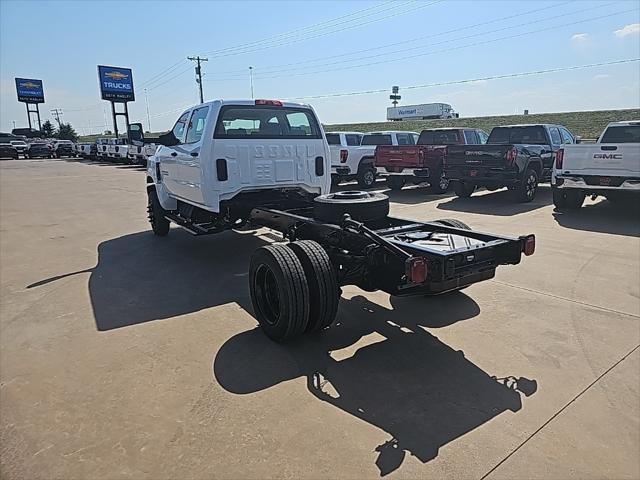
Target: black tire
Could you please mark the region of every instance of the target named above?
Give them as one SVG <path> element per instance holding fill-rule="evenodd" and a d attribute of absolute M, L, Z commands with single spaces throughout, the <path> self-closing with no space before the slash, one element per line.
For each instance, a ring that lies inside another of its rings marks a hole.
<path fill-rule="evenodd" d="M 446 226 L 467 230 L 471 230 L 471 227 L 465 223 L 459 220 L 455 219 L 440 219 L 436 221 L 433 223 L 438 223 Z"/>
<path fill-rule="evenodd" d="M 375 185 L 376 175 L 376 171 L 372 163 L 366 163 L 359 166 L 357 174 L 357 180 L 359 187 L 363 189 L 367 189 L 371 188 Z"/>
<path fill-rule="evenodd" d="M 309 305 L 309 319 L 306 331 L 311 332 L 319 331 L 331 325 L 335 319 L 341 294 L 333 266 L 326 251 L 316 241 L 305 240 L 292 242 L 287 245 L 296 255 L 300 261 L 304 270 L 308 285 L 310 298 Z"/>
<path fill-rule="evenodd" d="M 304 333 L 308 324 L 310 303 L 309 288 L 302 264 L 292 249 L 282 243 L 259 247 L 251 256 L 249 276 L 251 299 L 255 314 L 260 326 L 266 335 L 273 340 L 280 342 L 292 339 Z"/>
<path fill-rule="evenodd" d="M 470 197 L 475 190 L 477 185 L 462 181 L 455 181 L 454 184 L 454 191 L 457 196 L 461 198 L 466 198 Z"/>
<path fill-rule="evenodd" d="M 581 208 L 584 201 L 585 195 L 581 190 L 573 190 L 552 188 L 553 203 L 557 210 L 569 210 Z"/>
<path fill-rule="evenodd" d="M 387 186 L 392 190 L 397 191 L 401 190 L 405 185 L 406 184 L 406 180 L 405 178 L 400 176 L 391 175 L 387 177 L 386 182 Z"/>
<path fill-rule="evenodd" d="M 321 195 L 314 199 L 314 217 L 319 220 L 339 224 L 342 222 L 344 214 L 349 214 L 352 219 L 364 222 L 378 220 L 387 216 L 389 212 L 389 199 L 386 195 L 379 193 L 373 193 L 361 191 L 344 191 Z"/>
<path fill-rule="evenodd" d="M 430 176 L 430 184 L 429 189 L 432 193 L 437 194 L 443 194 L 447 192 L 450 186 L 450 181 L 446 177 L 442 165 L 440 165 Z"/>
<path fill-rule="evenodd" d="M 332 187 L 336 187 L 341 183 L 341 179 L 340 176 L 336 175 L 332 175 L 331 178 L 331 185 Z"/>
<path fill-rule="evenodd" d="M 539 177 L 536 170 L 528 168 L 525 173 L 522 179 L 514 191 L 516 201 L 523 203 L 531 202 L 535 197 L 538 187 Z"/>
<path fill-rule="evenodd" d="M 153 233 L 157 236 L 165 236 L 169 233 L 170 227 L 170 222 L 165 217 L 166 211 L 161 207 L 155 188 L 148 191 L 148 218 L 152 228 Z"/>

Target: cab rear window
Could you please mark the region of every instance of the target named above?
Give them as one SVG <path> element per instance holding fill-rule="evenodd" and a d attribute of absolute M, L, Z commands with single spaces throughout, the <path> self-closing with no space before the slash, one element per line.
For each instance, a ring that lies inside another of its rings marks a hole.
<path fill-rule="evenodd" d="M 274 139 L 293 139 L 297 138 L 322 139 L 321 131 L 314 115 L 310 109 L 287 107 L 279 107 L 256 105 L 248 105 L 246 106 L 222 106 L 215 129 L 214 138 L 237 138 Z"/>
<path fill-rule="evenodd" d="M 628 126 L 618 126 L 608 127 L 599 143 L 640 143 L 640 125 L 630 125 Z"/>
<path fill-rule="evenodd" d="M 421 133 L 417 143 L 420 145 L 443 145 L 456 144 L 460 143 L 458 132 L 454 130 L 450 131 L 441 131 L 433 130 L 431 131 L 425 130 L 421 132 Z"/>
<path fill-rule="evenodd" d="M 391 135 L 387 134 L 365 134 L 362 138 L 361 145 L 365 146 L 370 145 L 368 146 L 379 145 L 392 145 L 392 140 Z"/>

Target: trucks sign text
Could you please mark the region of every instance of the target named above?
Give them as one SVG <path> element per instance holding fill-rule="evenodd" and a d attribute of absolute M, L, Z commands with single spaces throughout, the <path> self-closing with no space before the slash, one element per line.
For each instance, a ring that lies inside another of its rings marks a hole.
<path fill-rule="evenodd" d="M 102 66 L 98 66 L 99 80 L 102 99 L 117 102 L 126 102 L 135 100 L 132 73 L 131 69 L 119 67 Z"/>

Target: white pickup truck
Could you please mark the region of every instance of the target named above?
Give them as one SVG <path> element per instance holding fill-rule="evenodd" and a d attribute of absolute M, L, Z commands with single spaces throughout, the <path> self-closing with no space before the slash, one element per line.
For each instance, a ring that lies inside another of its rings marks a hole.
<path fill-rule="evenodd" d="M 350 180 L 355 176 L 352 170 L 353 166 L 348 163 L 350 155 L 353 158 L 352 152 L 360 145 L 363 134 L 360 132 L 326 132 L 326 137 L 328 142 L 331 155 L 331 173 L 332 185 L 338 185 L 341 181 Z M 357 165 L 355 165 L 355 171 L 357 171 Z"/>
<path fill-rule="evenodd" d="M 376 178 L 375 155 L 375 150 L 378 145 L 415 145 L 419 136 L 417 132 L 403 131 L 378 131 L 365 133 L 362 137 L 360 146 L 350 149 L 344 166 L 349 168 L 348 178 L 353 178 L 357 179 L 359 187 L 365 189 L 371 188 L 375 183 Z"/>
<path fill-rule="evenodd" d="M 336 317 L 342 286 L 355 285 L 368 291 L 380 289 L 392 295 L 433 295 L 459 290 L 474 283 L 493 278 L 496 266 L 516 263 L 535 252 L 535 236 L 506 237 L 473 231 L 462 222 L 450 219 L 422 222 L 389 217 L 389 197 L 377 192 L 351 191 L 330 193 L 330 151 L 325 135 L 313 109 L 308 105 L 270 100 L 217 100 L 192 107 L 182 114 L 171 131 L 157 139 L 158 149 L 148 162 L 147 173 L 148 217 L 154 234 L 160 237 L 167 235 L 172 221 L 195 235 L 213 234 L 247 224 L 253 228 L 265 227 L 279 232 L 287 242 L 270 243 L 256 249 L 249 260 L 248 287 L 255 316 L 266 335 L 277 341 L 288 340 L 329 327 Z M 140 124 L 131 124 L 128 131 L 131 142 L 145 142 Z M 221 274 L 211 265 L 213 275 Z"/>
<path fill-rule="evenodd" d="M 640 121 L 610 122 L 595 144 L 586 144 L 566 145 L 556 153 L 552 176 L 553 203 L 557 209 L 576 209 L 581 207 L 586 196 L 605 196 L 609 201 L 616 202 L 635 197 L 637 199 L 640 192 Z"/>
<path fill-rule="evenodd" d="M 117 139 L 111 139 L 107 148 L 107 157 L 112 160 L 118 161 L 123 159 L 127 160 L 128 149 L 127 138 L 119 138 Z"/>

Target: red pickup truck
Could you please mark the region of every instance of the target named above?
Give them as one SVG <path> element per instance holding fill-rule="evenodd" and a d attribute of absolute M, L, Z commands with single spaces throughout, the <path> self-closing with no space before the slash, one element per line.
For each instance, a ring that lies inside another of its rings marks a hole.
<path fill-rule="evenodd" d="M 415 183 L 429 182 L 432 193 L 443 193 L 447 191 L 449 186 L 449 181 L 444 174 L 443 164 L 447 153 L 447 145 L 484 144 L 489 136 L 482 130 L 467 128 L 440 128 L 425 130 L 421 132 L 416 145 L 407 145 L 391 146 L 381 145 L 376 147 L 374 160 L 378 176 L 386 176 L 387 185 L 393 190 L 400 190 L 409 181 Z"/>

